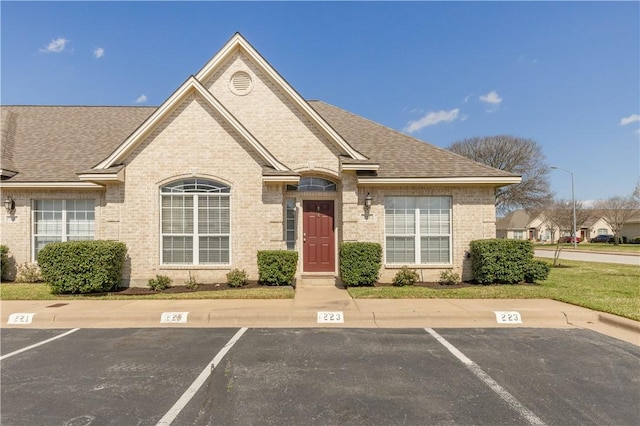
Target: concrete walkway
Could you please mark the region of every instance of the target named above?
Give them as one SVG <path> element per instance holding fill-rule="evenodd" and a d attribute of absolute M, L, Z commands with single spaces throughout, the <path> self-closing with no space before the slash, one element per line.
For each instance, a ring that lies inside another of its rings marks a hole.
<path fill-rule="evenodd" d="M 0 301 L 2 327 L 40 328 L 118 328 L 141 327 L 284 327 L 289 328 L 310 327 L 359 328 L 418 328 L 429 327 L 452 328 L 525 327 L 548 328 L 587 328 L 640 346 L 640 322 L 630 320 L 551 300 L 521 299 L 352 299 L 346 290 L 336 287 L 303 287 L 297 289 L 295 299 L 273 300 L 137 300 Z M 498 323 L 497 312 L 517 312 L 522 322 Z M 11 314 L 34 314 L 30 323 L 8 324 Z M 334 313 L 323 319 L 342 320 L 342 322 L 322 322 L 319 313 Z M 160 322 L 164 319 L 179 318 L 182 322 Z M 170 317 L 170 313 L 180 313 L 179 317 Z"/>

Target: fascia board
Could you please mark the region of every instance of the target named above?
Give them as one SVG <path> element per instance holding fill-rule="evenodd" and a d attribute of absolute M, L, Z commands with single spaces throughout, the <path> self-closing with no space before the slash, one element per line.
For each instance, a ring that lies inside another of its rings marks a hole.
<path fill-rule="evenodd" d="M 263 176 L 261 181 L 268 183 L 281 183 L 294 184 L 298 184 L 300 180 L 300 176 Z"/>
<path fill-rule="evenodd" d="M 96 182 L 125 182 L 125 170 L 124 168 L 115 173 L 90 173 L 78 174 L 78 176 L 81 181 Z"/>
<path fill-rule="evenodd" d="M 239 34 L 235 34 L 230 40 L 195 76 L 200 81 L 205 81 L 224 61 L 235 49 L 242 48 L 251 59 L 260 67 L 263 72 L 269 76 L 302 111 L 329 137 L 352 158 L 360 160 L 367 160 L 368 158 L 357 151 L 352 147 L 311 107 L 261 55 Z"/>
<path fill-rule="evenodd" d="M 104 189 L 103 186 L 95 183 L 87 182 L 2 182 L 2 188 L 29 189 Z"/>
<path fill-rule="evenodd" d="M 420 184 L 443 185 L 484 185 L 501 186 L 520 183 L 521 177 L 478 177 L 424 178 L 390 178 L 368 177 L 358 177 L 358 184 L 375 185 L 407 185 Z"/>
<path fill-rule="evenodd" d="M 377 171 L 381 165 L 377 164 L 344 164 L 341 166 L 342 170 L 349 171 Z"/>

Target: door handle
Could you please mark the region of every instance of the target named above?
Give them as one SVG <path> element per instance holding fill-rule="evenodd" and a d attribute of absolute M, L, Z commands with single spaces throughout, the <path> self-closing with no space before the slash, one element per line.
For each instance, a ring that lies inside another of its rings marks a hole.
<path fill-rule="evenodd" d="M 306 242 L 306 233 L 303 233 L 303 242 Z"/>

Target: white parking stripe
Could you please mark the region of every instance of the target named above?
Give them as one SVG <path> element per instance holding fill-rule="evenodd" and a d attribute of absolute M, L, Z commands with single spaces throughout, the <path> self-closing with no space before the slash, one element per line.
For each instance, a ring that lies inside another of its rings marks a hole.
<path fill-rule="evenodd" d="M 504 400 L 509 406 L 517 412 L 532 425 L 542 426 L 546 425 L 543 421 L 521 403 L 486 373 L 476 364 L 450 343 L 431 328 L 425 328 L 425 330 L 444 346 L 457 358 L 477 377 Z"/>
<path fill-rule="evenodd" d="M 26 351 L 45 344 L 58 339 L 66 336 L 79 330 L 81 328 L 76 328 L 66 332 L 43 341 L 29 346 L 10 353 L 4 355 L 0 357 L 0 361 L 10 357 Z"/>
<path fill-rule="evenodd" d="M 209 364 L 204 368 L 200 374 L 191 385 L 165 415 L 160 420 L 157 424 L 157 426 L 169 426 L 175 419 L 210 376 L 213 370 L 221 361 L 226 354 L 247 330 L 247 328 L 241 328 L 227 343 L 217 354 Z"/>

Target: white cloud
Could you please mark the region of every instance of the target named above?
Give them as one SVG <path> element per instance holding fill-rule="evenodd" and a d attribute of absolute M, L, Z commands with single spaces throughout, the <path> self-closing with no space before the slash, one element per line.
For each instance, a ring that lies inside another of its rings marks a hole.
<path fill-rule="evenodd" d="M 486 94 L 479 96 L 479 100 L 481 101 L 489 104 L 495 106 L 499 105 L 502 101 L 503 99 L 498 95 L 497 91 L 494 90 Z"/>
<path fill-rule="evenodd" d="M 143 94 L 142 95 L 138 97 L 135 101 L 135 103 L 143 103 L 147 101 L 147 96 Z"/>
<path fill-rule="evenodd" d="M 443 122 L 450 122 L 455 121 L 458 117 L 460 110 L 458 109 L 453 109 L 449 111 L 444 111 L 430 112 L 425 115 L 421 118 L 414 121 L 410 121 L 407 125 L 404 130 L 409 133 L 412 133 L 421 129 L 425 127 L 431 126 Z"/>
<path fill-rule="evenodd" d="M 640 122 L 640 114 L 633 114 L 629 116 L 621 119 L 620 124 L 622 126 L 630 124 L 636 122 Z"/>
<path fill-rule="evenodd" d="M 94 49 L 93 53 L 96 58 L 99 58 L 103 57 L 105 53 L 104 48 L 99 47 Z"/>
<path fill-rule="evenodd" d="M 59 53 L 65 50 L 66 44 L 70 41 L 62 37 L 58 37 L 60 38 L 54 39 L 44 48 L 40 49 L 41 52 L 54 53 Z"/>

